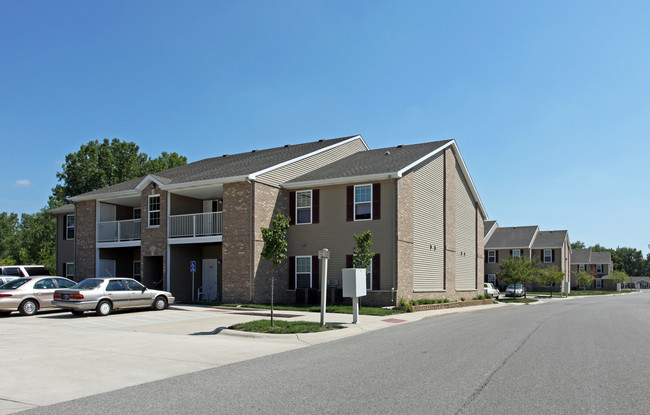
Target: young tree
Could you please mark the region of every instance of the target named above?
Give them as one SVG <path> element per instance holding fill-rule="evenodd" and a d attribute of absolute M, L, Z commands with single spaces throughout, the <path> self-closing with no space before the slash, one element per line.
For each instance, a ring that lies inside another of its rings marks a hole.
<path fill-rule="evenodd" d="M 286 239 L 286 234 L 289 227 L 290 218 L 278 213 L 272 223 L 272 228 L 261 228 L 262 236 L 264 242 L 264 246 L 261 256 L 267 260 L 271 261 L 274 271 L 271 275 L 271 327 L 274 327 L 274 292 L 275 272 L 277 268 L 287 257 L 286 253 L 288 246 Z"/>
<path fill-rule="evenodd" d="M 370 251 L 372 244 L 371 238 L 373 233 L 369 230 L 361 234 L 354 234 L 353 236 L 356 242 L 356 246 L 353 250 L 353 264 L 354 268 L 366 268 L 366 274 L 370 273 L 369 267 L 373 258 L 375 253 Z"/>
<path fill-rule="evenodd" d="M 583 287 L 583 290 L 586 290 L 586 287 L 591 285 L 594 278 L 591 274 L 588 273 L 584 270 L 578 270 L 575 275 L 576 275 L 576 279 L 579 285 Z"/>
<path fill-rule="evenodd" d="M 500 281 L 504 282 L 507 286 L 511 284 L 524 284 L 524 283 L 532 280 L 534 276 L 534 271 L 533 266 L 530 260 L 524 257 L 523 256 L 507 259 L 501 262 L 499 266 L 498 277 Z"/>
<path fill-rule="evenodd" d="M 556 266 L 548 268 L 544 268 L 540 267 L 535 270 L 535 280 L 540 286 L 544 286 L 549 285 L 550 298 L 552 297 L 553 289 L 553 285 L 557 283 L 562 283 L 564 279 L 564 273 Z"/>
<path fill-rule="evenodd" d="M 139 152 L 139 146 L 132 142 L 121 141 L 116 138 L 112 140 L 104 139 L 101 143 L 97 140 L 91 141 L 81 147 L 77 152 L 68 154 L 65 158 L 65 163 L 62 167 L 62 171 L 55 174 L 61 183 L 52 189 L 54 198 L 60 203 L 64 203 L 69 197 L 115 184 L 174 167 L 186 164 L 187 158 L 174 153 L 169 154 L 164 151 L 159 158 L 152 159 L 147 154 Z"/>
<path fill-rule="evenodd" d="M 616 284 L 620 284 L 622 285 L 626 283 L 629 279 L 629 278 L 628 274 L 623 271 L 616 270 L 616 271 L 611 272 L 608 278 L 614 282 Z"/>
<path fill-rule="evenodd" d="M 571 243 L 571 249 L 585 249 L 585 247 L 586 247 L 584 242 L 578 240 L 578 241 Z"/>

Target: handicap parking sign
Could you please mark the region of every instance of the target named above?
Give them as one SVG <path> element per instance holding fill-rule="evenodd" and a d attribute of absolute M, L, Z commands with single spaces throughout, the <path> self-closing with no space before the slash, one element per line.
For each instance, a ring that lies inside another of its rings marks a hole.
<path fill-rule="evenodd" d="M 196 272 L 196 261 L 190 261 L 190 272 Z"/>

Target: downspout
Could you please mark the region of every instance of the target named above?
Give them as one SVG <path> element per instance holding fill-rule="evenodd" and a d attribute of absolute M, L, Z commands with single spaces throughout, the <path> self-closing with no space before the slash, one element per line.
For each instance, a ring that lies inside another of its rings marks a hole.
<path fill-rule="evenodd" d="M 393 279 L 391 291 L 391 300 L 394 305 L 397 305 L 396 298 L 397 293 L 396 289 L 397 285 L 397 266 L 398 256 L 399 252 L 397 244 L 397 232 L 398 210 L 398 179 L 394 177 L 393 181 L 394 187 L 394 195 L 393 199 L 394 207 L 394 220 L 392 221 L 393 229 L 392 236 L 393 240 L 394 258 L 392 262 L 392 269 Z"/>
<path fill-rule="evenodd" d="M 249 303 L 253 303 L 253 289 L 254 259 L 254 182 L 249 179 L 248 177 L 247 182 L 251 184 L 250 191 L 250 230 L 249 245 L 250 255 L 249 278 Z"/>

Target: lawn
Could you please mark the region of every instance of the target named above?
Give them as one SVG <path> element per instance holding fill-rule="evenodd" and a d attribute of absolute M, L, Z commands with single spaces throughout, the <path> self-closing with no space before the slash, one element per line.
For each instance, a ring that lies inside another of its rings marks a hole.
<path fill-rule="evenodd" d="M 576 290 L 572 290 L 569 294 L 569 296 L 577 296 L 600 295 L 608 295 L 620 293 L 627 293 L 636 292 L 636 290 L 623 290 L 619 292 L 615 291 L 597 290 L 583 290 L 580 289 Z M 544 296 L 548 296 L 550 292 L 539 291 L 535 292 L 527 292 L 527 295 Z M 554 292 L 552 297 L 561 297 L 562 293 Z"/>
<path fill-rule="evenodd" d="M 320 305 L 281 304 L 277 304 L 273 306 L 275 311 L 292 311 L 315 312 L 320 312 Z M 378 307 L 360 306 L 359 310 L 359 314 L 363 315 L 384 316 L 395 314 L 404 313 L 401 310 L 389 309 Z M 230 307 L 252 308 L 261 309 L 270 309 L 270 305 L 266 304 L 225 303 L 207 303 L 211 305 Z M 336 305 L 331 305 L 326 308 L 326 313 L 331 313 L 352 314 L 352 306 Z M 198 304 L 206 304 L 206 303 L 195 303 Z"/>
<path fill-rule="evenodd" d="M 270 320 L 258 320 L 250 322 L 233 325 L 228 329 L 251 332 L 277 334 L 289 334 L 310 333 L 334 330 L 344 328 L 344 326 L 328 324 L 322 327 L 316 322 L 297 321 L 292 322 L 275 319 L 273 329 L 270 325 Z"/>
<path fill-rule="evenodd" d="M 536 302 L 539 300 L 528 298 L 507 298 L 509 299 L 503 298 L 501 298 L 497 301 L 505 303 L 531 303 Z"/>

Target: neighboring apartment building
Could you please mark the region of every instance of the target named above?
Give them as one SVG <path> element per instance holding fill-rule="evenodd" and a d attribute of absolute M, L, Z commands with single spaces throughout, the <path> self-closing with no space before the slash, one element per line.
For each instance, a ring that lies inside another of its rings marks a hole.
<path fill-rule="evenodd" d="M 496 221 L 485 221 L 485 282 L 490 282 L 498 286 L 500 290 L 505 290 L 505 284 L 498 280 L 499 265 L 503 260 L 515 257 L 525 257 L 539 266 L 548 267 L 557 266 L 565 275 L 565 283 L 569 283 L 571 276 L 570 268 L 571 260 L 571 252 L 568 231 L 564 230 L 548 231 L 540 231 L 538 226 L 508 227 L 500 227 Z M 529 284 L 529 288 L 536 288 L 536 284 Z M 564 290 L 564 284 L 557 289 Z"/>
<path fill-rule="evenodd" d="M 574 289 L 582 288 L 591 289 L 616 290 L 616 284 L 607 278 L 613 269 L 613 264 L 610 252 L 595 252 L 589 249 L 572 249 L 571 254 L 571 271 L 572 275 L 571 284 Z M 575 274 L 579 270 L 583 270 L 592 275 L 594 279 L 591 285 L 587 287 L 579 286 Z"/>
<path fill-rule="evenodd" d="M 482 292 L 483 258 L 483 224 L 486 214 L 454 140 L 370 150 L 360 135 L 206 159 L 71 198 L 74 206 L 52 211 L 58 216 L 57 263 L 62 267 L 72 266 L 77 280 L 91 276 L 133 276 L 148 286 L 160 285 L 173 293 L 179 301 L 196 298 L 198 288 L 202 287 L 202 299 L 235 302 L 268 302 L 270 298 L 270 276 L 276 275 L 275 302 L 298 302 L 318 290 L 320 277 L 317 255 L 320 249 L 329 248 L 330 254 L 327 281 L 331 287 L 340 287 L 341 269 L 350 266 L 355 233 L 371 230 L 375 255 L 367 283 L 369 291 L 364 304 L 394 305 L 398 298 L 470 298 Z M 260 228 L 269 226 L 276 212 L 292 217 L 292 225 L 288 232 L 288 258 L 277 271 L 261 255 L 263 244 Z M 74 229 L 73 249 L 65 248 L 69 243 L 70 220 Z"/>

